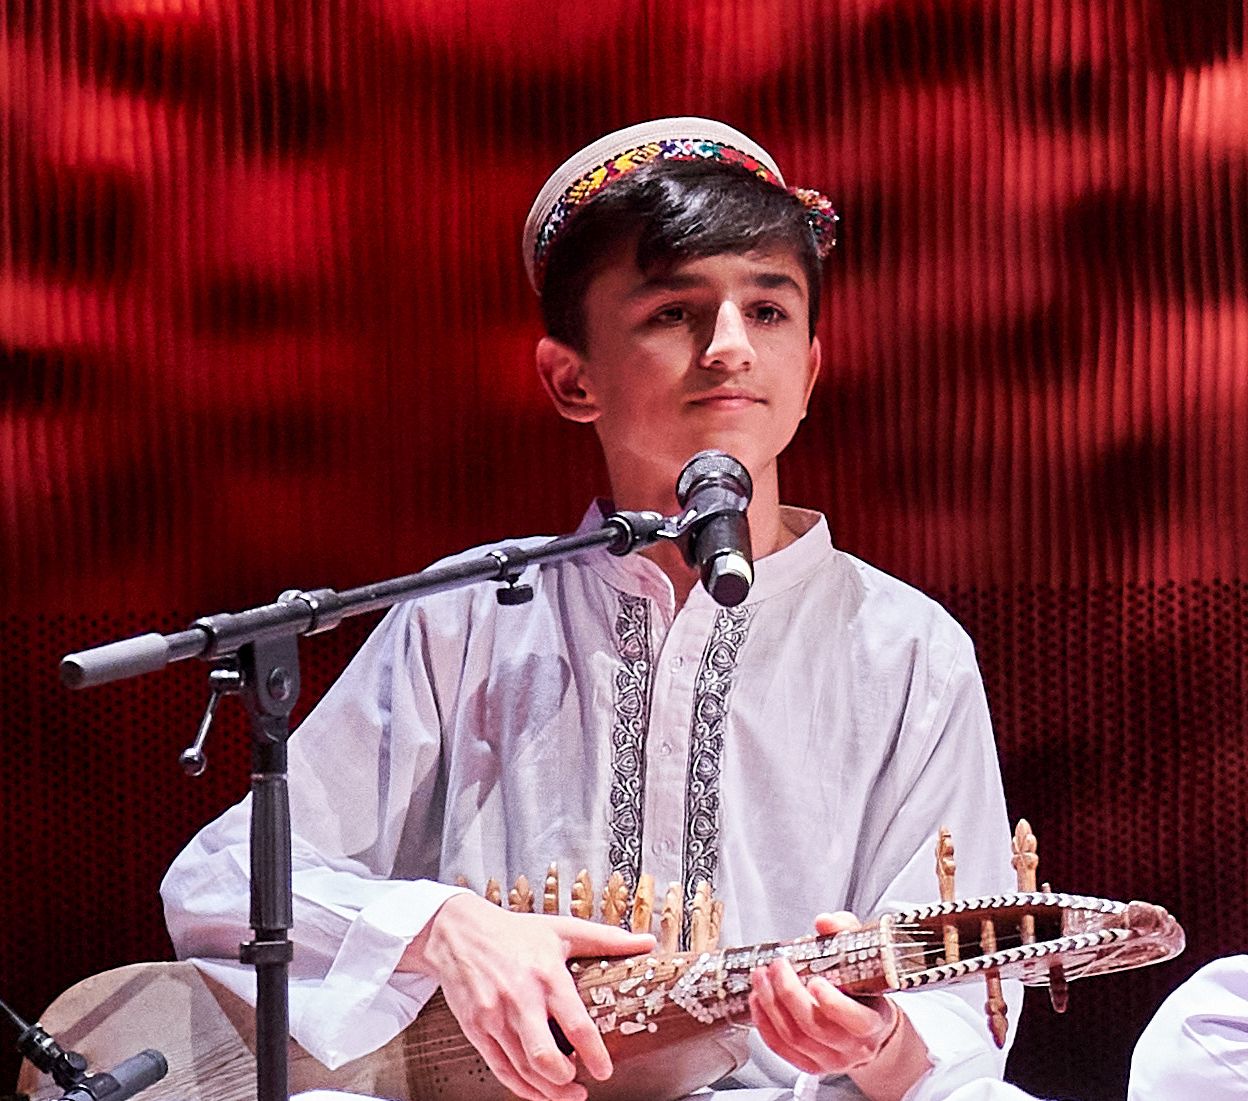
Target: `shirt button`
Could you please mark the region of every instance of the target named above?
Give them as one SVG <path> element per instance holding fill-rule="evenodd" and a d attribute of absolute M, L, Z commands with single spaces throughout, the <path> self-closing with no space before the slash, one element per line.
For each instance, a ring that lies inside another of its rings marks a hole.
<path fill-rule="evenodd" d="M 673 747 L 671 743 L 665 741 L 659 744 L 659 751 L 662 756 L 670 756 L 673 751 Z"/>
<path fill-rule="evenodd" d="M 653 843 L 651 847 L 652 852 L 656 854 L 667 854 L 671 852 L 672 848 L 672 844 L 670 840 L 665 839 Z"/>
<path fill-rule="evenodd" d="M 684 657 L 681 655 L 676 655 L 671 659 L 670 668 L 674 671 L 678 671 L 683 667 L 684 661 Z"/>

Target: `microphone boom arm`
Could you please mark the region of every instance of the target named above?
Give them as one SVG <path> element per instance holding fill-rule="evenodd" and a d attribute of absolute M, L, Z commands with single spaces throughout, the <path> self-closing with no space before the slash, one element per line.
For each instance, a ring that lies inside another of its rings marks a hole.
<path fill-rule="evenodd" d="M 489 579 L 506 585 L 496 594 L 501 604 L 523 604 L 532 590 L 517 583 L 529 564 L 562 559 L 601 547 L 621 557 L 661 540 L 684 540 L 686 558 L 701 566 L 703 583 L 720 604 L 733 605 L 743 600 L 752 577 L 745 509 L 750 497 L 748 472 L 729 455 L 702 452 L 685 466 L 676 493 L 684 512 L 671 518 L 652 511 L 615 512 L 596 529 L 559 537 L 530 548 L 510 544 L 474 558 L 339 593 L 333 589 L 287 590 L 273 603 L 236 613 L 223 613 L 197 619 L 186 630 L 165 635 L 152 632 L 68 655 L 61 662 L 62 681 L 71 688 L 83 688 L 157 671 L 172 662 L 197 657 L 214 662 L 213 697 L 193 745 L 182 756 L 183 769 L 195 776 L 204 770 L 203 744 L 219 695 L 239 694 L 248 712 L 252 727 L 251 886 L 251 939 L 240 946 L 240 959 L 255 966 L 257 980 L 256 1023 L 257 1098 L 261 1101 L 286 1101 L 288 1094 L 286 1051 L 289 1012 L 288 969 L 294 950 L 287 934 L 293 922 L 291 836 L 287 773 L 288 722 L 300 692 L 298 637 L 333 630 L 347 617 L 387 608 L 399 602 Z M 159 1076 L 159 1053 L 145 1052 L 118 1068 L 119 1075 L 81 1081 L 62 1101 L 93 1101 L 92 1085 L 121 1101 Z M 691 477 L 693 494 L 679 488 Z"/>

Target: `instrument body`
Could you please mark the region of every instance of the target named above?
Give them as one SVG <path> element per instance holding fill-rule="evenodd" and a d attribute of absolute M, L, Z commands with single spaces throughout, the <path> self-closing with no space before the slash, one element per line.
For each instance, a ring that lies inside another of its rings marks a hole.
<path fill-rule="evenodd" d="M 1161 907 L 1049 892 L 1024 893 L 937 903 L 886 915 L 867 927 L 837 935 L 699 953 L 663 953 L 618 959 L 572 961 L 570 967 L 579 991 L 612 1056 L 616 1072 L 606 1084 L 585 1080 L 592 1101 L 670 1101 L 733 1072 L 745 1059 L 750 974 L 779 955 L 789 958 L 802 981 L 821 976 L 855 996 L 916 990 L 995 975 L 1044 986 L 1059 975 L 1062 982 L 1158 962 L 1178 954 L 1184 943 L 1183 929 Z M 107 1066 L 141 1047 L 157 1046 L 170 1062 L 170 1076 L 142 1096 L 152 1101 L 248 1101 L 255 1096 L 253 1009 L 186 963 L 133 965 L 84 980 L 56 1001 L 42 1021 L 66 1045 L 84 1053 L 92 1066 Z M 510 1096 L 467 1042 L 439 992 L 405 1032 L 377 1051 L 331 1072 L 292 1040 L 290 1044 L 290 1091 L 332 1088 L 409 1101 L 501 1101 Z M 26 1065 L 18 1087 L 34 1097 L 59 1096 L 56 1086 Z M 960 959 L 945 957 L 949 933 L 956 932 Z M 979 939 L 990 925 L 994 949 L 986 952 Z"/>

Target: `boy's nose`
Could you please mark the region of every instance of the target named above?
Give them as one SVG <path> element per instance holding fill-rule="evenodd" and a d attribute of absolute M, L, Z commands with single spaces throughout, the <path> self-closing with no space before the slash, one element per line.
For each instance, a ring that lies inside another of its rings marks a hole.
<path fill-rule="evenodd" d="M 718 309 L 710 339 L 702 355 L 701 365 L 706 368 L 734 372 L 749 368 L 754 362 L 755 352 L 750 342 L 744 317 L 738 306 L 730 301 L 724 301 Z"/>

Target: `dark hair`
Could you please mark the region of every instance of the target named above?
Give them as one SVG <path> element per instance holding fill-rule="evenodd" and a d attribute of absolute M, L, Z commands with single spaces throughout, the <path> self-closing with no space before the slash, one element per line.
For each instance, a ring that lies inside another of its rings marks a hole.
<path fill-rule="evenodd" d="M 546 264 L 541 300 L 542 317 L 549 335 L 584 353 L 587 340 L 583 298 L 590 282 L 624 245 L 636 238 L 636 265 L 647 276 L 690 260 L 723 253 L 739 254 L 766 248 L 791 249 L 805 271 L 808 286 L 810 334 L 813 338 L 820 302 L 822 270 L 814 235 L 799 201 L 783 189 L 762 179 L 742 166 L 701 159 L 688 161 L 654 161 L 615 181 L 573 214 L 552 246 Z"/>

